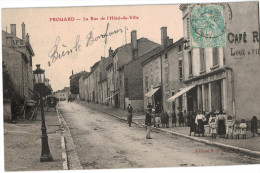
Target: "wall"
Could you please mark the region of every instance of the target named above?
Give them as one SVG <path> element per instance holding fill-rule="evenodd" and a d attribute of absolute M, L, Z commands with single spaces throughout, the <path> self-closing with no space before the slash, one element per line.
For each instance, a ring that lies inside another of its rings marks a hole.
<path fill-rule="evenodd" d="M 161 86 L 161 80 L 162 82 L 161 75 L 161 56 L 159 55 L 152 60 L 143 66 L 143 79 L 144 103 L 144 110 L 145 110 L 148 104 L 148 100 L 151 104 L 151 98 L 146 97 L 145 94 L 149 92 L 152 88 L 159 86 Z M 145 78 L 146 74 L 148 77 L 148 86 L 146 89 Z M 152 77 L 151 75 L 152 73 Z"/>
<path fill-rule="evenodd" d="M 240 2 L 238 3 L 229 3 L 233 14 L 231 22 L 228 18 L 225 19 L 229 22 L 226 26 L 226 40 L 225 57 L 226 65 L 233 69 L 234 85 L 234 93 L 235 115 L 238 120 L 245 118 L 248 122 L 254 115 L 260 120 L 259 114 L 260 92 L 260 71 L 259 64 L 260 66 L 259 49 L 259 9 L 258 2 Z M 243 40 L 235 39 L 237 35 L 238 39 L 241 33 L 243 39 L 245 33 L 246 42 L 242 39 Z M 258 42 L 256 37 L 254 41 L 253 32 L 258 34 Z M 232 103 L 229 98 L 229 104 L 233 104 Z M 228 9 L 226 9 L 226 13 L 228 14 Z M 233 86 L 229 86 L 230 88 Z"/>

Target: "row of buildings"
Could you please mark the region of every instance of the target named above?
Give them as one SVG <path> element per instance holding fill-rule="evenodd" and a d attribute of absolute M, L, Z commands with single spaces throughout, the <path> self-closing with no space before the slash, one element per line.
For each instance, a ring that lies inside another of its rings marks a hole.
<path fill-rule="evenodd" d="M 240 119 L 244 118 L 248 120 L 253 116 L 258 116 L 260 112 L 258 106 L 260 99 L 259 79 L 260 75 L 259 42 L 259 23 L 258 2 L 241 2 L 237 3 L 223 3 L 225 14 L 225 27 L 226 47 L 190 48 L 190 23 L 189 4 L 183 4 L 179 6 L 183 14 L 183 37 L 175 42 L 167 36 L 167 27 L 161 27 L 161 44 L 156 43 L 146 38 L 141 38 L 137 39 L 137 31 L 131 31 L 131 43 L 122 46 L 114 50 L 110 48 L 108 57 L 103 57 L 91 67 L 91 72 L 79 78 L 79 95 L 80 99 L 101 104 L 108 104 L 124 110 L 130 103 L 136 111 L 144 111 L 149 103 L 157 107 L 160 111 L 177 112 L 178 109 L 197 112 L 199 110 L 206 112 L 210 112 L 221 109 L 225 110 L 227 114 Z M 246 33 L 246 41 L 239 41 L 240 35 Z M 245 12 L 241 8 L 250 9 Z"/>

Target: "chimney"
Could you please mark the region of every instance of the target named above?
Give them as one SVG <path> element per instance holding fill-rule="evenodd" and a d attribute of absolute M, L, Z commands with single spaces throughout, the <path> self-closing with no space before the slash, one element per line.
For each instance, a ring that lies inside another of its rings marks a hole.
<path fill-rule="evenodd" d="M 161 27 L 161 44 L 164 50 L 167 46 L 167 41 L 168 43 L 167 38 L 167 27 Z"/>
<path fill-rule="evenodd" d="M 138 55 L 137 52 L 138 54 L 137 49 L 138 49 L 137 46 L 138 48 L 137 43 L 137 31 L 135 30 L 134 29 L 131 33 L 131 44 L 132 48 L 133 58 L 137 58 Z"/>
<path fill-rule="evenodd" d="M 105 57 L 101 56 L 101 61 L 105 59 Z"/>
<path fill-rule="evenodd" d="M 11 28 L 11 35 L 14 37 L 16 37 L 16 24 L 10 24 Z"/>
<path fill-rule="evenodd" d="M 12 48 L 13 46 L 13 38 L 11 37 L 6 37 L 6 45 L 7 47 Z"/>
<path fill-rule="evenodd" d="M 168 39 L 168 45 L 169 47 L 172 43 L 173 45 L 173 39 Z"/>
<path fill-rule="evenodd" d="M 29 38 L 29 34 L 27 32 L 26 38 L 26 42 L 29 43 L 30 42 Z"/>
<path fill-rule="evenodd" d="M 73 69 L 72 71 L 72 77 L 74 74 Z"/>
<path fill-rule="evenodd" d="M 111 57 L 113 53 L 113 51 L 111 47 L 109 49 L 109 57 Z"/>
<path fill-rule="evenodd" d="M 22 25 L 22 39 L 25 40 L 26 39 L 25 30 L 25 26 L 24 22 L 20 25 Z"/>

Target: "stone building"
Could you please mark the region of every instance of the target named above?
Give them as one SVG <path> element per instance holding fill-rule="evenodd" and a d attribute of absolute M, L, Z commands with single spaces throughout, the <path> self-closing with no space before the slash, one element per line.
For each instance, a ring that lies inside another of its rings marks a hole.
<path fill-rule="evenodd" d="M 173 43 L 173 40 L 167 36 L 167 27 L 161 27 L 161 40 L 162 50 L 155 54 L 151 56 L 146 60 L 142 62 L 143 68 L 143 83 L 144 105 L 143 105 L 145 110 L 147 106 L 150 103 L 155 107 L 157 112 L 165 111 L 176 112 L 178 107 L 182 108 L 182 96 L 178 99 L 171 102 L 167 101 L 167 100 L 181 89 L 183 88 L 184 84 L 182 83 L 183 71 L 183 38 Z"/>
<path fill-rule="evenodd" d="M 189 45 L 190 41 L 190 26 L 189 5 L 185 4 L 179 6 L 183 13 L 183 22 L 184 40 L 188 42 L 183 54 L 184 74 L 183 81 L 187 87 L 177 95 L 184 95 L 184 103 L 186 103 L 185 109 L 193 111 L 202 110 L 206 112 L 209 112 L 222 109 L 226 111 L 228 115 L 231 115 L 238 120 L 245 119 L 249 121 L 252 116 L 259 116 L 259 110 L 258 105 L 260 101 L 260 91 L 259 87 L 260 83 L 259 40 L 259 15 L 258 2 L 240 2 L 236 3 L 223 3 L 225 15 L 225 33 L 226 47 L 191 48 Z M 241 9 L 247 9 L 246 12 Z"/>
<path fill-rule="evenodd" d="M 113 59 L 114 77 L 114 85 L 115 89 L 114 94 L 115 105 L 113 106 L 123 109 L 125 109 L 127 105 L 126 106 L 125 89 L 125 83 L 126 85 L 125 76 L 124 65 L 145 54 L 149 52 L 160 45 L 146 38 L 143 38 L 137 39 L 137 33 L 134 29 L 131 33 L 131 43 L 127 44 L 124 45 L 116 49 L 113 55 Z M 142 75 L 140 72 L 140 76 Z"/>
<path fill-rule="evenodd" d="M 16 24 L 11 24 L 11 33 L 2 30 L 2 61 L 5 66 L 5 71 L 10 75 L 10 79 L 12 83 L 14 91 L 8 94 L 13 96 L 12 103 L 15 102 L 17 103 L 11 105 L 17 105 L 16 108 L 10 106 L 12 101 L 10 101 L 11 97 L 4 98 L 4 119 L 10 119 L 12 114 L 14 114 L 14 112 L 18 112 L 22 110 L 22 107 L 25 101 L 32 99 L 33 95 L 33 82 L 32 59 L 33 55 L 34 57 L 34 52 L 30 43 L 29 35 L 25 30 L 25 24 L 23 23 L 21 24 L 22 32 L 22 36 L 20 39 L 16 34 Z M 12 110 L 12 112 L 7 110 Z M 23 116 L 19 118 L 24 118 Z M 5 83 L 2 84 L 5 85 Z"/>
<path fill-rule="evenodd" d="M 26 100 L 31 98 L 33 94 L 33 82 L 32 59 L 33 55 L 34 57 L 34 52 L 31 46 L 28 33 L 25 35 L 26 31 L 25 30 L 25 25 L 26 24 L 22 23 L 22 38 L 17 37 L 16 32 L 16 24 L 11 24 L 11 33 L 7 33 L 6 31 L 2 31 L 2 60 L 6 66 L 6 68 L 15 86 L 14 85 L 15 90 L 22 98 Z"/>

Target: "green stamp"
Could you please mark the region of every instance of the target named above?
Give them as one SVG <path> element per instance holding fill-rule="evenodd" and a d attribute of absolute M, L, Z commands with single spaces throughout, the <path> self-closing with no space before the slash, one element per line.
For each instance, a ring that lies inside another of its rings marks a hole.
<path fill-rule="evenodd" d="M 217 47 L 225 47 L 226 42 L 225 39 L 225 23 L 224 6 L 222 5 L 200 4 L 202 5 L 195 5 L 189 8 L 190 20 L 190 34 L 191 48 L 196 48 Z"/>

